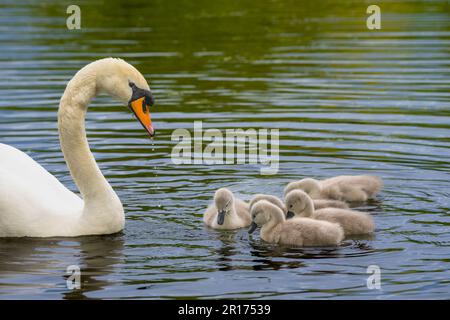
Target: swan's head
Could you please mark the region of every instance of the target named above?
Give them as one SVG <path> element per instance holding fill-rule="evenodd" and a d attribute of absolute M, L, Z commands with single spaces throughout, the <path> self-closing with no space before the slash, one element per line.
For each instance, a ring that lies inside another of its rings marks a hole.
<path fill-rule="evenodd" d="M 216 191 L 214 198 L 215 205 L 217 209 L 218 214 L 217 217 L 217 224 L 219 225 L 223 225 L 225 218 L 225 217 L 231 210 L 234 204 L 234 200 L 233 193 L 229 190 L 226 188 L 221 188 Z"/>
<path fill-rule="evenodd" d="M 85 67 L 86 69 L 94 71 L 95 75 L 97 92 L 105 92 L 127 105 L 135 115 L 138 120 L 149 134 L 150 136 L 154 136 L 154 129 L 151 121 L 150 112 L 150 108 L 154 103 L 154 99 L 149 86 L 143 75 L 133 66 L 121 59 L 111 58 L 105 58 L 91 63 L 92 68 Z"/>
<path fill-rule="evenodd" d="M 313 207 L 312 200 L 308 194 L 301 190 L 293 190 L 286 195 L 285 201 L 287 209 L 288 210 L 286 216 L 287 219 L 297 216 L 302 217 L 306 217 L 310 216 L 312 212 L 306 209 Z"/>
<path fill-rule="evenodd" d="M 283 217 L 284 215 L 281 209 L 277 206 L 266 200 L 260 200 L 253 205 L 250 213 L 252 218 L 252 222 L 248 230 L 248 233 L 253 233 L 259 225 L 259 228 L 271 220 L 273 216 L 277 215 Z"/>
<path fill-rule="evenodd" d="M 310 178 L 306 178 L 299 181 L 292 182 L 288 184 L 284 190 L 284 194 L 285 196 L 293 190 L 299 189 L 304 191 L 305 192 L 313 198 L 319 198 L 321 189 L 318 181 L 314 179 Z"/>

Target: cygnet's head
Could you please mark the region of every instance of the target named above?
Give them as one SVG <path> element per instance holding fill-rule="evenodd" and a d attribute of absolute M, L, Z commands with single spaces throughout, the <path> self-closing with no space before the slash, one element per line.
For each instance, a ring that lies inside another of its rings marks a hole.
<path fill-rule="evenodd" d="M 253 205 L 250 212 L 252 217 L 252 222 L 248 231 L 248 233 L 253 233 L 258 226 L 262 226 L 272 219 L 272 215 L 280 215 L 284 217 L 283 211 L 277 206 L 266 200 L 260 200 Z"/>
<path fill-rule="evenodd" d="M 314 208 L 311 197 L 305 192 L 301 190 L 293 190 L 287 194 L 285 200 L 287 211 L 286 217 L 287 219 L 291 218 L 295 216 L 302 217 L 306 217 L 310 216 L 312 212 L 309 212 Z"/>
<path fill-rule="evenodd" d="M 231 210 L 234 204 L 234 198 L 233 194 L 229 189 L 225 188 L 221 188 L 216 191 L 214 198 L 215 205 L 217 209 L 218 214 L 217 217 L 217 224 L 219 225 L 223 225 L 225 218 L 225 217 Z"/>
<path fill-rule="evenodd" d="M 299 189 L 304 191 L 305 192 L 313 198 L 319 198 L 320 196 L 320 190 L 321 190 L 319 182 L 317 180 L 310 178 L 306 178 L 299 181 L 292 182 L 287 185 L 284 191 L 285 196 L 293 190 Z"/>

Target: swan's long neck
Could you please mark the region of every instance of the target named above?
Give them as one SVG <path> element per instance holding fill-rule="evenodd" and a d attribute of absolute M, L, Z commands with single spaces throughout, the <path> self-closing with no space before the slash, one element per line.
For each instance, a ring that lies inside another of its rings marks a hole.
<path fill-rule="evenodd" d="M 229 217 L 232 219 L 236 217 L 239 218 L 239 217 L 237 213 L 236 204 L 236 200 L 234 199 L 233 198 L 233 202 L 231 206 L 230 205 Z"/>
<path fill-rule="evenodd" d="M 322 186 L 321 188 L 320 182 L 314 179 L 312 179 L 306 184 L 308 185 L 307 190 L 308 190 L 307 192 L 311 198 L 320 198 L 321 196 Z"/>
<path fill-rule="evenodd" d="M 268 234 L 270 234 L 273 229 L 285 221 L 284 215 L 281 209 L 277 208 L 271 208 L 269 212 L 270 212 L 270 218 L 267 222 L 267 223 L 262 226 L 261 231 L 262 232 Z"/>
<path fill-rule="evenodd" d="M 308 196 L 309 197 L 305 197 L 305 206 L 302 212 L 302 216 L 306 217 L 310 217 L 313 216 L 315 210 L 314 205 L 314 203 L 312 199 Z"/>
<path fill-rule="evenodd" d="M 86 136 L 85 125 L 85 117 L 90 100 L 98 93 L 97 82 L 97 74 L 94 69 L 88 66 L 80 70 L 69 83 L 60 102 L 58 117 L 58 123 L 61 148 L 71 174 L 84 200 L 84 208 L 83 213 L 89 221 L 89 223 L 93 223 L 102 221 L 108 225 L 108 219 L 116 215 L 115 219 L 122 219 L 123 211 L 120 201 L 114 191 L 101 172 L 90 150 Z"/>

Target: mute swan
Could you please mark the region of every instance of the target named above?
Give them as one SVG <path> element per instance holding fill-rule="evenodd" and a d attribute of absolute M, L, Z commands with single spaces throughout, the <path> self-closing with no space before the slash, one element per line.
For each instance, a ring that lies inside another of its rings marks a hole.
<path fill-rule="evenodd" d="M 282 200 L 277 197 L 272 195 L 260 194 L 256 194 L 251 200 L 249 204 L 250 210 L 255 203 L 261 200 L 266 200 L 279 207 L 284 213 L 288 213 L 286 207 Z M 338 200 L 316 199 L 313 200 L 315 209 L 328 208 L 326 207 L 343 208 L 348 208 L 348 205 L 344 202 Z"/>
<path fill-rule="evenodd" d="M 214 203 L 208 207 L 204 214 L 203 220 L 206 225 L 212 228 L 228 230 L 240 228 L 249 226 L 251 222 L 251 217 L 249 211 L 249 207 L 247 203 L 239 199 L 235 198 L 232 192 L 226 188 L 220 188 L 215 192 Z"/>
<path fill-rule="evenodd" d="M 308 194 L 300 190 L 293 190 L 286 196 L 286 206 L 288 209 L 287 218 L 296 217 L 305 217 L 337 223 L 341 225 L 344 231 L 345 235 L 368 234 L 373 232 L 375 227 L 372 217 L 366 213 L 347 209 L 335 208 L 326 208 L 315 210 L 313 204 L 312 200 Z"/>
<path fill-rule="evenodd" d="M 103 91 L 129 106 L 151 137 L 154 133 L 148 108 L 154 103 L 148 84 L 141 73 L 128 63 L 120 59 L 107 58 L 90 63 L 77 72 L 69 82 L 60 101 L 58 116 L 58 125 L 61 148 L 71 174 L 81 194 L 82 198 L 67 189 L 51 174 L 26 154 L 8 145 L 0 144 L 0 237 L 41 237 L 95 235 L 115 233 L 123 229 L 125 220 L 123 208 L 120 200 L 99 169 L 89 148 L 85 130 L 85 116 L 90 100 Z"/>
<path fill-rule="evenodd" d="M 289 183 L 284 191 L 285 196 L 291 191 L 295 189 L 301 189 L 310 195 L 314 199 L 332 199 L 353 202 L 361 202 L 373 197 L 379 192 L 382 187 L 382 181 L 379 177 L 367 175 L 360 175 L 358 176 L 339 176 L 319 181 L 311 178 L 307 178 L 299 181 Z"/>
<path fill-rule="evenodd" d="M 335 223 L 307 218 L 299 218 L 286 220 L 283 212 L 279 207 L 266 200 L 259 200 L 251 209 L 252 220 L 253 220 L 248 232 L 251 233 L 259 226 L 261 226 L 260 237 L 267 242 L 287 245 L 308 246 L 338 246 L 343 239 L 344 233 L 341 226 Z"/>

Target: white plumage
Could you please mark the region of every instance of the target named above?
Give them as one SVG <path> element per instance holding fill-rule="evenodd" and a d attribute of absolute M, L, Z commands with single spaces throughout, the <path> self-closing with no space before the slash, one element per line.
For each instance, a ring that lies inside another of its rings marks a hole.
<path fill-rule="evenodd" d="M 0 237 L 25 237 L 76 236 L 92 234 L 108 234 L 120 231 L 124 226 L 124 211 L 120 200 L 99 169 L 89 148 L 85 133 L 84 120 L 88 105 L 91 99 L 99 93 L 104 92 L 125 103 L 131 99 L 132 91 L 128 81 L 133 81 L 139 88 L 150 90 L 143 76 L 132 66 L 120 59 L 107 58 L 93 62 L 80 70 L 68 84 L 60 102 L 58 117 L 58 126 L 62 150 L 72 176 L 81 193 L 81 197 L 68 190 L 51 174 L 21 150 L 0 143 Z"/>

